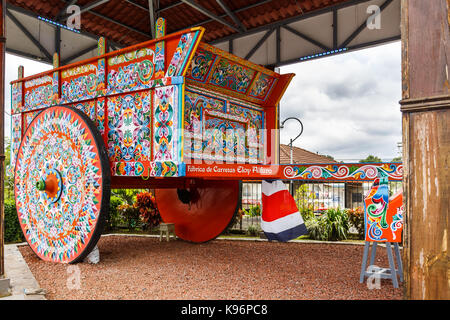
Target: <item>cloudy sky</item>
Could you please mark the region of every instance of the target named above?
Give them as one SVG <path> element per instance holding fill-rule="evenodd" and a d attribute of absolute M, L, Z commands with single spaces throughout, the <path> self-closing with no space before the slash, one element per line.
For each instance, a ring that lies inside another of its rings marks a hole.
<path fill-rule="evenodd" d="M 401 123 L 401 115 L 399 103 L 401 96 L 401 46 L 399 41 L 391 44 L 282 67 L 280 73 L 295 73 L 296 75 L 281 102 L 281 121 L 292 116 L 299 118 L 303 122 L 304 132 L 294 145 L 316 152 L 333 156 L 336 160 L 355 161 L 365 158 L 370 154 L 377 156 L 388 162 L 398 155 L 397 143 L 402 140 Z M 17 67 L 22 64 L 25 68 L 25 77 L 50 69 L 48 65 L 6 54 L 6 85 L 5 108 L 8 113 L 5 118 L 5 135 L 10 137 L 10 89 L 9 82 L 17 78 Z M 297 136 L 298 126 L 297 121 L 287 121 L 286 128 L 281 131 L 281 142 L 287 144 L 290 138 Z"/>
<path fill-rule="evenodd" d="M 292 65 L 281 68 L 281 73 L 296 73 L 281 102 L 281 121 L 292 116 L 300 119 L 304 126 L 304 132 L 293 145 L 315 152 L 330 155 L 339 160 L 353 161 L 365 158 L 370 154 L 375 155 L 388 162 L 399 155 L 397 143 L 402 141 L 400 104 L 401 96 L 401 42 L 395 42 L 390 44 Z M 291 120 L 286 123 L 286 128 L 281 133 L 281 142 L 286 144 L 300 132 L 298 122 Z"/>

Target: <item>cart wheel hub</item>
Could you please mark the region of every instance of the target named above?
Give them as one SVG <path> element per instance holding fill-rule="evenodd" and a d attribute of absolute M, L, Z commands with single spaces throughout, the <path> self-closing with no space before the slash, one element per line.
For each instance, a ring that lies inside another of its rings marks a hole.
<path fill-rule="evenodd" d="M 52 169 L 47 171 L 47 176 L 36 183 L 36 187 L 39 191 L 46 192 L 47 198 L 50 202 L 54 203 L 58 201 L 61 195 L 62 190 L 63 186 L 60 172 L 54 169 Z"/>

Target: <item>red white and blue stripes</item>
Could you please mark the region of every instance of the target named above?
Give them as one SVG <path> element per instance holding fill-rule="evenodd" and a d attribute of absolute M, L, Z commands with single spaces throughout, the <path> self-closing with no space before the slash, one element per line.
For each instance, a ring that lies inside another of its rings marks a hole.
<path fill-rule="evenodd" d="M 308 232 L 301 215 L 298 210 L 295 201 L 281 180 L 277 180 L 272 182 L 266 181 L 262 181 L 262 208 L 261 227 L 265 234 L 268 240 L 276 240 L 281 242 L 285 242 L 296 238 L 307 233 Z"/>

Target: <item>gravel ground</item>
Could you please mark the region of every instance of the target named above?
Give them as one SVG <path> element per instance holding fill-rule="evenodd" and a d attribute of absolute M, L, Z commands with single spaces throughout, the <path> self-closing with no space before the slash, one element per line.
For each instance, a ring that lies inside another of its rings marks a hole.
<path fill-rule="evenodd" d="M 369 290 L 365 284 L 359 284 L 359 274 L 364 246 L 349 245 L 317 244 L 216 240 L 203 244 L 193 244 L 182 241 L 160 242 L 158 238 L 115 236 L 104 236 L 98 243 L 101 259 L 99 264 L 80 263 L 76 265 L 81 275 L 80 289 L 68 289 L 76 282 L 71 282 L 76 273 L 73 266 L 45 262 L 39 259 L 28 246 L 22 246 L 20 250 L 41 287 L 47 290 L 46 299 L 228 299 L 236 300 L 249 299 L 280 299 L 285 300 L 318 299 L 366 299 L 395 300 L 402 299 L 402 288 L 394 289 L 390 280 L 381 280 L 381 289 Z M 378 247 L 376 265 L 384 267 L 388 266 L 385 249 Z"/>

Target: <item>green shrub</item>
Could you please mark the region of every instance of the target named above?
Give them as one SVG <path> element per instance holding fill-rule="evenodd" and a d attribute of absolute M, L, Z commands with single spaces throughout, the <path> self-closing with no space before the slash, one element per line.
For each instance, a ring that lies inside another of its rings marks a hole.
<path fill-rule="evenodd" d="M 137 229 L 140 225 L 140 213 L 138 208 L 132 205 L 125 204 L 121 204 L 117 208 L 125 223 L 127 227 L 130 231 L 133 230 Z"/>
<path fill-rule="evenodd" d="M 358 207 L 356 208 L 347 210 L 350 224 L 357 229 L 358 235 L 358 239 L 364 239 L 365 233 L 365 232 L 364 211 L 362 207 Z"/>
<path fill-rule="evenodd" d="M 247 230 L 247 234 L 251 236 L 258 236 L 260 232 L 260 228 L 259 230 L 258 226 L 253 225 L 249 225 Z"/>
<path fill-rule="evenodd" d="M 112 195 L 110 199 L 109 217 L 108 217 L 106 225 L 106 229 L 110 231 L 115 230 L 117 230 L 119 227 L 123 222 L 123 220 L 120 213 L 118 209 L 119 206 L 123 204 L 123 200 L 120 198 L 116 196 Z"/>
<path fill-rule="evenodd" d="M 347 239 L 348 232 L 349 228 L 349 219 L 346 210 L 342 210 L 338 208 L 339 209 L 327 209 L 322 219 L 325 219 L 325 232 L 329 241 L 337 241 Z"/>
<path fill-rule="evenodd" d="M 260 205 L 255 205 L 246 210 L 246 209 L 243 210 L 244 214 L 249 216 L 252 217 L 256 217 L 261 216 L 261 209 Z"/>
<path fill-rule="evenodd" d="M 330 241 L 338 241 L 342 240 L 347 239 L 348 232 L 349 226 L 349 219 L 346 210 L 342 210 L 338 208 L 338 209 L 327 209 L 323 215 L 317 218 L 313 218 L 304 222 L 308 230 L 311 239 L 315 240 Z"/>
<path fill-rule="evenodd" d="M 4 206 L 5 218 L 5 243 L 20 242 L 26 241 L 25 240 L 18 218 L 15 203 L 11 201 L 7 201 Z"/>
<path fill-rule="evenodd" d="M 315 217 L 313 207 L 313 205 L 306 205 L 308 206 L 299 207 L 299 211 L 304 221 L 310 220 L 311 219 Z"/>
<path fill-rule="evenodd" d="M 308 230 L 309 235 L 310 239 L 315 240 L 327 240 L 326 237 L 324 219 L 315 217 L 305 220 L 305 224 Z"/>

